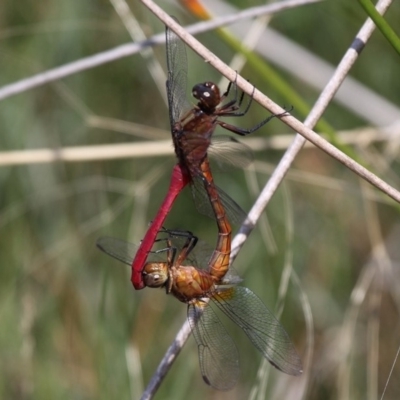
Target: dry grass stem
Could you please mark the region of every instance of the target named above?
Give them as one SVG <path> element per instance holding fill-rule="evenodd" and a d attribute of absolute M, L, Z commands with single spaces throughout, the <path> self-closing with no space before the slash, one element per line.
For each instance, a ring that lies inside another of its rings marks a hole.
<path fill-rule="evenodd" d="M 161 33 L 139 43 L 131 43 L 119 46 L 113 49 L 84 58 L 44 72 L 8 85 L 3 86 L 0 90 L 0 100 L 4 99 L 17 94 L 66 77 L 105 64 L 134 54 L 143 51 L 146 47 L 160 44 L 165 42 L 165 34 Z M 187 30 L 193 34 L 200 33 L 245 19 L 267 14 L 275 13 L 286 9 L 295 7 L 320 1 L 321 0 L 290 0 L 280 3 L 248 9 L 242 12 L 227 16 L 217 18 L 212 21 L 197 23 Z"/>

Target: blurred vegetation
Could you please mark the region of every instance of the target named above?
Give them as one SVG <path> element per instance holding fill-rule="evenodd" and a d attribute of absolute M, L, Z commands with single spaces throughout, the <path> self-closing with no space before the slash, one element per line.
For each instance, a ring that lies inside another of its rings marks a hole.
<path fill-rule="evenodd" d="M 100 235 L 114 236 L 138 243 L 166 193 L 173 160 L 173 156 L 73 163 L 32 164 L 0 167 L 0 399 L 138 399 L 186 316 L 186 307 L 162 291 L 146 289 L 135 293 L 129 281 L 129 269 L 99 252 L 93 244 Z M 399 313 L 399 215 L 394 203 L 378 195 L 340 164 L 315 148 L 304 148 L 285 182 L 272 199 L 262 221 L 250 237 L 234 266 L 245 279 L 245 285 L 258 294 L 273 312 L 285 257 L 293 251 L 293 268 L 309 301 L 314 321 L 315 346 L 309 372 L 307 399 L 331 399 L 344 398 L 363 399 L 376 389 L 380 397 L 400 344 Z M 148 71 L 146 61 L 138 54 L 5 99 L 0 104 L 0 151 L 5 151 L 141 141 L 140 137 L 89 125 L 89 117 L 95 115 L 169 130 L 167 107 Z M 110 1 L 59 1 L 0 2 L 0 86 L 131 41 Z M 358 3 L 336 0 L 287 11 L 272 18 L 271 26 L 321 58 L 336 66 L 366 17 Z M 195 343 L 191 337 L 155 397 L 159 399 L 245 399 L 255 384 L 260 356 L 237 327 L 231 330 L 241 355 L 242 375 L 235 390 L 222 394 L 207 387 L 201 379 Z M 350 75 L 398 106 L 400 102 L 399 58 L 381 34 L 376 31 Z M 257 196 L 250 188 L 250 177 L 262 187 L 284 150 L 256 151 L 255 171 L 244 174 L 240 171 L 216 176 L 216 180 L 247 211 Z M 354 143 L 353 150 L 387 182 L 400 188 L 396 138 L 392 143 Z M 216 224 L 196 212 L 189 195 L 180 196 L 165 226 L 190 230 L 212 245 L 216 237 Z M 306 353 L 307 336 L 298 287 L 290 284 L 281 320 L 302 356 Z M 364 119 L 333 103 L 323 117 L 338 131 L 367 127 Z M 189 85 L 204 80 L 219 81 L 220 75 L 190 51 Z M 287 398 L 297 382 L 272 369 L 267 398 Z M 136 0 L 128 4 L 149 37 L 165 28 Z M 213 31 L 198 37 L 227 63 L 235 54 Z M 311 107 L 319 93 L 282 70 L 281 75 Z M 270 89 L 268 81 L 247 67 L 241 73 L 278 103 L 284 103 L 282 94 Z M 255 135 L 263 138 L 288 133 L 284 125 L 274 120 Z M 398 362 L 388 385 L 385 400 L 400 397 Z M 195 20 L 169 1 L 158 2 L 185 25 Z M 239 123 L 248 127 L 265 117 L 265 110 L 255 104 L 248 116 Z M 396 1 L 384 18 L 396 29 L 400 18 L 400 4 Z M 287 220 L 293 212 L 294 237 L 288 242 Z M 158 59 L 165 66 L 164 46 L 153 49 Z M 250 3 L 240 0 L 231 3 L 246 8 Z M 266 234 L 267 217 L 273 239 Z M 285 389 L 286 397 L 276 394 Z"/>

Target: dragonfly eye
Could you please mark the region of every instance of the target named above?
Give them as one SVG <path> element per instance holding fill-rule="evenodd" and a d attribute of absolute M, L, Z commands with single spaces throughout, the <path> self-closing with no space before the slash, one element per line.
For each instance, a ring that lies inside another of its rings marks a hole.
<path fill-rule="evenodd" d="M 155 288 L 163 286 L 166 282 L 168 278 L 167 268 L 164 263 L 149 263 L 145 265 L 142 275 L 145 285 L 149 287 Z"/>
<path fill-rule="evenodd" d="M 192 95 L 199 101 L 198 105 L 203 111 L 208 112 L 213 112 L 220 102 L 220 94 L 218 86 L 212 82 L 206 82 L 195 85 L 192 90 Z"/>

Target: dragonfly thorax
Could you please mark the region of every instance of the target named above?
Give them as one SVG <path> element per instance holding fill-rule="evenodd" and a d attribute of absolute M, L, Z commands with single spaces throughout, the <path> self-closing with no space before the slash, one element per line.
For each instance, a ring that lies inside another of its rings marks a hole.
<path fill-rule="evenodd" d="M 197 84 L 193 87 L 192 91 L 192 95 L 199 101 L 197 105 L 203 111 L 208 114 L 214 113 L 216 107 L 218 106 L 221 100 L 220 92 L 218 87 L 215 83 L 211 82 L 205 82 L 203 83 Z"/>

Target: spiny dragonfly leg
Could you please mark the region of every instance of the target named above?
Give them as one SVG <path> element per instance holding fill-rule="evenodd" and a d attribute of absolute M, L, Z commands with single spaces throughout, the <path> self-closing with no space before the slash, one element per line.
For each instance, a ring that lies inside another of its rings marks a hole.
<path fill-rule="evenodd" d="M 226 90 L 221 97 L 221 101 L 222 101 L 226 98 L 227 98 L 230 92 L 231 88 L 234 83 L 235 86 L 235 94 L 234 99 L 233 99 L 236 104 L 237 98 L 237 84 L 236 86 L 237 79 L 237 75 L 238 75 L 237 71 L 235 71 L 236 73 L 235 80 L 233 81 L 229 81 L 228 85 Z"/>
<path fill-rule="evenodd" d="M 253 101 L 253 97 L 255 89 L 254 85 L 253 87 L 253 91 L 247 104 L 245 109 L 242 111 L 238 111 L 242 105 L 245 93 L 243 90 L 238 103 L 238 104 L 232 107 L 226 107 L 224 106 L 221 110 L 224 112 L 221 114 L 219 113 L 220 117 L 226 115 L 234 117 L 238 117 L 246 115 L 250 108 Z M 236 98 L 235 96 L 235 102 L 236 100 L 237 96 Z M 236 84 L 235 82 L 235 86 L 237 87 Z"/>
<path fill-rule="evenodd" d="M 232 85 L 234 85 L 235 89 L 235 94 L 233 99 L 224 104 L 216 110 L 218 115 L 222 116 L 225 115 L 229 115 L 236 116 L 236 111 L 241 107 L 245 93 L 244 94 L 243 90 L 238 102 L 238 91 L 236 82 L 237 80 L 237 71 L 236 73 L 236 77 L 234 82 L 230 81 L 227 88 L 225 92 L 221 97 L 221 103 L 227 98 L 230 92 Z M 240 115 L 244 115 L 241 112 Z M 247 112 L 248 108 L 245 112 Z"/>
<path fill-rule="evenodd" d="M 198 239 L 192 232 L 188 231 L 175 230 L 171 230 L 168 232 L 171 237 L 182 237 L 186 238 L 186 240 L 176 260 L 176 265 L 181 265 L 185 260 L 196 245 L 198 241 Z"/>
<path fill-rule="evenodd" d="M 245 136 L 252 133 L 260 128 L 270 121 L 272 119 L 276 117 L 280 117 L 289 115 L 289 111 L 293 109 L 288 110 L 278 114 L 274 114 L 257 124 L 251 128 L 247 129 L 241 128 L 234 125 L 229 124 L 222 121 L 217 121 L 216 123 L 223 128 L 239 135 L 244 136 Z"/>
<path fill-rule="evenodd" d="M 165 252 L 167 253 L 167 261 L 169 265 L 172 265 L 176 257 L 177 252 L 177 248 L 172 246 L 172 244 L 167 242 L 167 247 L 162 249 L 155 250 L 150 252 L 154 254 L 159 254 Z"/>
<path fill-rule="evenodd" d="M 237 96 L 235 96 L 235 99 L 229 102 L 217 110 L 217 115 L 221 116 L 240 117 L 246 115 L 250 108 L 253 101 L 253 97 L 255 89 L 253 85 L 253 90 L 249 101 L 246 106 L 246 108 L 242 111 L 238 111 L 242 105 L 245 93 L 246 92 L 242 92 L 242 96 L 241 94 L 238 104 L 237 101 Z"/>
<path fill-rule="evenodd" d="M 196 237 L 192 232 L 187 230 L 173 229 L 168 229 L 163 227 L 159 232 L 161 233 L 165 233 L 170 236 L 173 237 L 179 237 L 196 238 Z"/>
<path fill-rule="evenodd" d="M 166 246 L 165 248 L 154 250 L 149 253 L 158 254 L 165 252 L 167 252 L 167 261 L 169 265 L 172 265 L 176 257 L 176 256 L 178 249 L 172 245 L 171 237 L 168 230 L 167 231 L 164 227 L 158 232 L 161 233 L 168 233 L 168 236 L 164 238 L 158 238 L 153 242 L 166 242 Z"/>
<path fill-rule="evenodd" d="M 194 235 L 191 231 L 179 230 L 171 230 L 163 228 L 160 232 L 168 234 L 168 238 L 162 240 L 167 240 L 167 244 L 170 248 L 175 250 L 175 252 L 172 261 L 174 261 L 176 256 L 177 248 L 172 245 L 172 237 L 181 237 L 186 238 L 186 240 L 179 252 L 178 258 L 176 260 L 175 264 L 179 266 L 182 264 L 196 245 L 198 241 L 198 237 Z M 163 249 L 166 250 L 168 249 Z"/>

